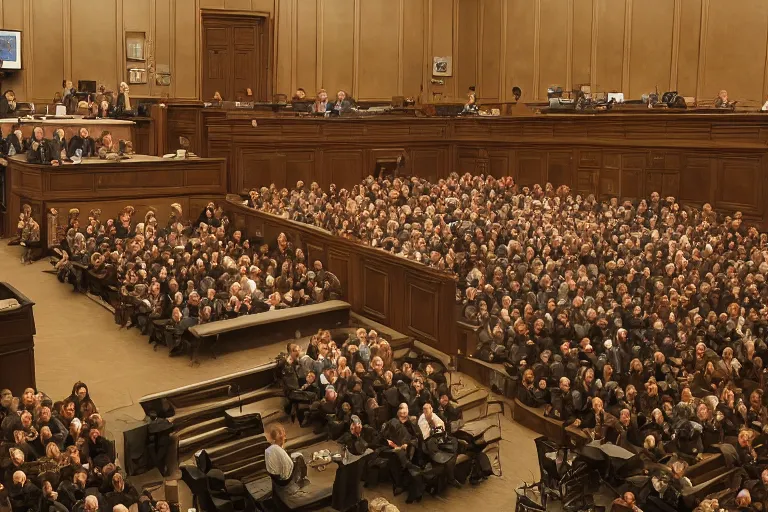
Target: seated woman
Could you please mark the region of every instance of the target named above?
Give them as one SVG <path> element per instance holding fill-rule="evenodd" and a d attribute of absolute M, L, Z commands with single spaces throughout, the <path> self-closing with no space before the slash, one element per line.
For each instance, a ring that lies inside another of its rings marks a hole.
<path fill-rule="evenodd" d="M 312 107 L 312 113 L 325 113 L 331 109 L 331 105 L 328 99 L 328 95 L 326 89 L 320 89 L 317 94 L 316 100 Z"/>
<path fill-rule="evenodd" d="M 297 451 L 290 455 L 285 451 L 286 433 L 281 424 L 277 423 L 270 427 L 268 434 L 271 445 L 265 450 L 265 467 L 275 486 L 282 489 L 289 494 L 294 494 L 310 482 L 307 478 L 307 467 L 303 455 Z"/>

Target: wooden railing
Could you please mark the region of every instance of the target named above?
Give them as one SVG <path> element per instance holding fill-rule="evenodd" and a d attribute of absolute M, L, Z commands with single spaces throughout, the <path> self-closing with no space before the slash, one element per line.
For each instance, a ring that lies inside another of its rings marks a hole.
<path fill-rule="evenodd" d="M 332 235 L 321 229 L 248 208 L 235 196 L 229 195 L 227 201 L 228 214 L 237 229 L 243 230 L 248 237 L 259 238 L 272 244 L 280 233 L 285 233 L 294 246 L 303 250 L 310 265 L 317 260 L 322 262 L 325 269 L 336 275 L 341 283 L 344 299 L 352 305 L 352 310 L 449 354 L 454 354 L 458 351 L 456 331 L 457 314 L 455 305 L 456 279 L 452 274 L 431 269 L 420 263 L 399 257 L 385 251 Z"/>

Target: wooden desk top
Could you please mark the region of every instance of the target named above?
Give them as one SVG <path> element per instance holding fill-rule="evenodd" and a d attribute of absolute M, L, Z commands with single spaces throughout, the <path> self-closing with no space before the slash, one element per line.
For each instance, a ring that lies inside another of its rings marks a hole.
<path fill-rule="evenodd" d="M 131 154 L 127 158 L 120 160 L 112 160 L 95 157 L 84 158 L 80 164 L 75 164 L 71 162 L 65 162 L 58 166 L 28 163 L 25 155 L 16 155 L 7 158 L 7 161 L 15 166 L 23 166 L 29 168 L 37 168 L 52 171 L 66 167 L 68 171 L 72 171 L 79 167 L 104 166 L 118 166 L 122 168 L 128 166 L 140 166 L 145 167 L 147 163 L 170 167 L 172 166 L 187 165 L 198 166 L 202 164 L 214 162 L 220 162 L 224 159 L 216 158 L 201 158 L 197 157 L 184 159 L 166 158 L 148 155 Z"/>
<path fill-rule="evenodd" d="M 6 118 L 0 119 L 0 124 L 4 125 L 11 124 L 27 124 L 44 125 L 71 126 L 75 125 L 80 126 L 106 125 L 117 126 L 132 126 L 136 123 L 131 120 L 105 118 L 101 119 L 87 119 L 82 116 L 71 116 L 71 119 L 59 119 L 51 118 L 47 119 L 11 118 Z"/>

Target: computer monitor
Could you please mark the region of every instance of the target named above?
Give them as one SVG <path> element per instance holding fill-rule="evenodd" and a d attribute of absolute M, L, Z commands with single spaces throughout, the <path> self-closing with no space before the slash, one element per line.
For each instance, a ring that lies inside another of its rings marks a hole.
<path fill-rule="evenodd" d="M 78 92 L 90 93 L 95 94 L 96 92 L 96 81 L 90 80 L 78 80 Z"/>

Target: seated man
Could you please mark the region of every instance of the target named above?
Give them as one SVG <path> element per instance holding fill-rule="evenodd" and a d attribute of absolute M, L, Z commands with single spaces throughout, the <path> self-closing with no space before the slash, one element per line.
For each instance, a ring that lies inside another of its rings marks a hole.
<path fill-rule="evenodd" d="M 285 429 L 279 424 L 273 424 L 269 430 L 268 436 L 271 444 L 265 451 L 265 467 L 273 482 L 277 487 L 282 488 L 289 494 L 293 494 L 310 482 L 307 478 L 307 466 L 302 454 L 298 452 L 289 455 L 283 447 L 286 441 Z"/>
<path fill-rule="evenodd" d="M 44 133 L 42 127 L 35 127 L 32 136 L 29 140 L 27 154 L 27 160 L 29 163 L 58 165 L 60 156 L 57 154 L 50 141 L 44 137 Z"/>
<path fill-rule="evenodd" d="M 67 156 L 71 158 L 76 155 L 76 151 L 79 149 L 81 151 L 79 156 L 83 158 L 92 157 L 96 156 L 96 141 L 89 135 L 89 131 L 84 127 L 79 130 L 78 135 L 75 135 L 71 138 L 67 147 Z"/>
<path fill-rule="evenodd" d="M 421 468 L 411 462 L 419 442 L 420 433 L 417 426 L 412 423 L 409 416 L 409 408 L 407 403 L 401 403 L 396 416 L 382 426 L 382 439 L 388 447 L 381 455 L 388 458 L 390 475 L 393 483 L 393 494 L 397 495 L 403 492 L 407 483 L 409 492 L 408 494 L 407 503 L 420 500 L 423 493 L 421 475 Z"/>
<path fill-rule="evenodd" d="M 448 435 L 445 424 L 441 418 L 433 412 L 433 407 L 429 402 L 423 405 L 423 413 L 419 418 L 418 423 L 422 436 L 425 442 L 424 449 L 429 459 L 433 464 L 444 466 L 448 483 L 452 486 L 458 488 L 462 486 L 455 478 L 454 473 L 458 451 L 458 440 Z"/>
<path fill-rule="evenodd" d="M 343 435 L 338 440 L 338 442 L 345 447 L 352 454 L 358 456 L 364 454 L 368 448 L 368 444 L 362 435 L 364 427 L 359 417 L 355 415 L 352 415 L 349 431 Z"/>
<path fill-rule="evenodd" d="M 342 402 L 339 398 L 333 385 L 326 386 L 324 398 L 311 404 L 309 412 L 305 417 L 302 426 L 307 426 L 311 423 L 315 424 L 316 430 L 320 430 L 328 426 L 332 428 L 336 426 L 335 421 L 340 415 L 340 411 Z M 338 431 L 334 437 L 333 432 L 331 438 L 336 438 L 342 433 Z M 329 423 L 334 422 L 334 424 Z"/>
<path fill-rule="evenodd" d="M 40 489 L 27 479 L 26 474 L 22 471 L 17 471 L 13 473 L 12 484 L 8 491 L 8 496 L 13 512 L 37 512 L 41 495 Z"/>

